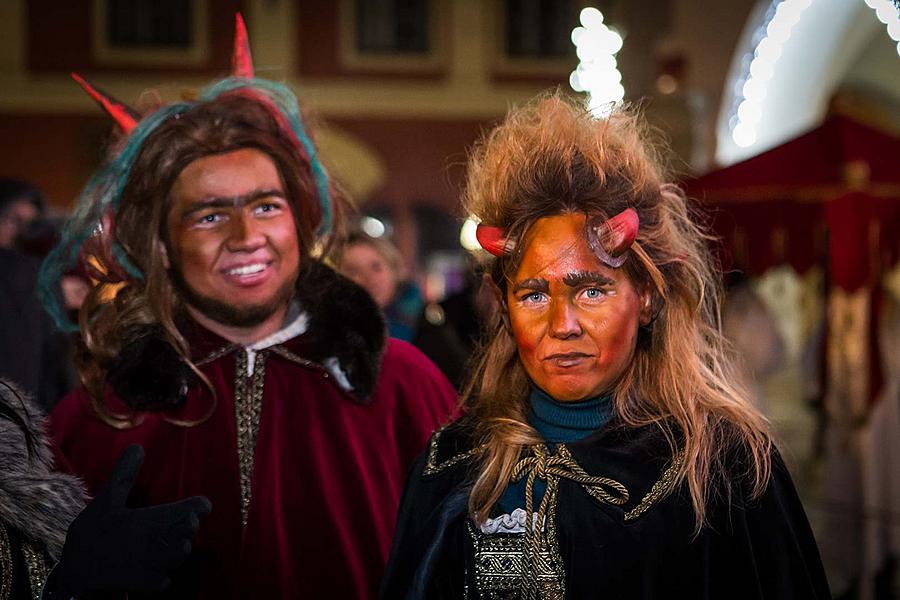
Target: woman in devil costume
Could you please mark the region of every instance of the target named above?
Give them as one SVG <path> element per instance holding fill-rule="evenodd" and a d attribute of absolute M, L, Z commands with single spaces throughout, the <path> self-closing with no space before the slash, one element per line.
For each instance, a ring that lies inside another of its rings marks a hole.
<path fill-rule="evenodd" d="M 466 393 L 468 414 L 434 434 L 407 482 L 382 595 L 386 598 L 830 598 L 818 551 L 797 494 L 761 417 L 738 386 L 718 325 L 718 277 L 706 245 L 706 235 L 690 214 L 683 193 L 667 181 L 635 118 L 621 111 L 602 119 L 555 95 L 515 111 L 476 148 L 469 165 L 466 204 L 479 222 L 478 240 L 495 257 L 491 273 L 501 305 Z"/>

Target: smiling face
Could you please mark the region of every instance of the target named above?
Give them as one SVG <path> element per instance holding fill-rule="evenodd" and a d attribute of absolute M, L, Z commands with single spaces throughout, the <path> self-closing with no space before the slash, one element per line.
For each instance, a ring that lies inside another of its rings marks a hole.
<path fill-rule="evenodd" d="M 258 150 L 249 148 L 201 158 L 190 163 L 179 175 L 171 191 L 171 206 L 167 220 L 168 244 L 167 251 L 173 278 L 191 308 L 218 323 L 233 327 L 255 327 L 264 324 L 279 326 L 292 296 L 299 270 L 300 250 L 294 218 L 278 171 L 270 156 Z"/>
<path fill-rule="evenodd" d="M 519 357 L 528 375 L 535 384 L 560 402 L 579 401 L 611 391 L 633 358 L 639 325 L 649 323 L 650 311 L 647 296 L 635 288 L 621 268 L 613 269 L 602 263 L 591 251 L 585 238 L 585 216 L 580 213 L 541 218 L 530 228 L 522 261 L 513 279 L 507 287 L 507 301 L 511 328 L 517 344 Z"/>

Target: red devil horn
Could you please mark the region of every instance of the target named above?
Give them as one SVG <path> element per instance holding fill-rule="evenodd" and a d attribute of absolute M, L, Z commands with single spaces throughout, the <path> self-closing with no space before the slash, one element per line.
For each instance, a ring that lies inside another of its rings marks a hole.
<path fill-rule="evenodd" d="M 231 69 L 231 76 L 249 79 L 254 78 L 254 72 L 247 31 L 244 21 L 240 13 L 236 13 L 234 47 L 233 51 Z"/>
<path fill-rule="evenodd" d="M 628 208 L 606 222 L 609 235 L 607 248 L 612 256 L 619 256 L 631 247 L 638 235 L 639 223 L 638 215 L 634 209 Z"/>
<path fill-rule="evenodd" d="M 596 216 L 588 222 L 588 239 L 590 247 L 600 260 L 610 267 L 617 268 L 624 264 L 626 257 L 626 252 L 632 245 L 637 238 L 639 227 L 639 218 L 635 209 L 629 208 L 606 221 Z"/>
<path fill-rule="evenodd" d="M 510 241 L 506 239 L 504 230 L 502 228 L 483 225 L 479 224 L 476 229 L 476 238 L 482 248 L 494 256 L 501 257 L 509 253 L 512 249 Z"/>
<path fill-rule="evenodd" d="M 136 127 L 141 118 L 139 113 L 125 104 L 106 94 L 92 85 L 76 73 L 71 73 L 71 76 L 104 110 L 116 123 L 122 132 L 127 135 Z"/>

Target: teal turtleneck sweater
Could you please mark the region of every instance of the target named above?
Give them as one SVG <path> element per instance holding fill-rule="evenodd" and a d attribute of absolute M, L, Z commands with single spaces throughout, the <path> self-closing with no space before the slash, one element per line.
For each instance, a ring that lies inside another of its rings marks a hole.
<path fill-rule="evenodd" d="M 557 444 L 577 441 L 586 437 L 604 426 L 612 417 L 612 399 L 610 394 L 578 402 L 558 402 L 537 387 L 533 387 L 530 396 L 529 424 L 537 430 L 551 448 Z M 517 508 L 525 508 L 525 477 L 517 482 L 511 482 L 498 503 L 496 511 L 500 513 L 510 513 Z M 534 509 L 536 509 L 546 489 L 546 481 L 536 479 L 534 487 Z"/>

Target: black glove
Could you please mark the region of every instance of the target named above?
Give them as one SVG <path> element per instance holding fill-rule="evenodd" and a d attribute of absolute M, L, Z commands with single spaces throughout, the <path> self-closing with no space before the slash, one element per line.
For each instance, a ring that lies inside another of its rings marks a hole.
<path fill-rule="evenodd" d="M 45 585 L 44 598 L 70 598 L 103 591 L 161 592 L 170 585 L 169 572 L 184 562 L 191 552 L 191 540 L 198 530 L 201 518 L 211 511 L 211 503 L 204 497 L 196 496 L 173 503 L 137 509 L 126 508 L 126 501 L 145 456 L 141 446 L 131 444 L 119 457 L 110 477 L 99 494 L 79 515 L 69 527 L 61 558 Z"/>

